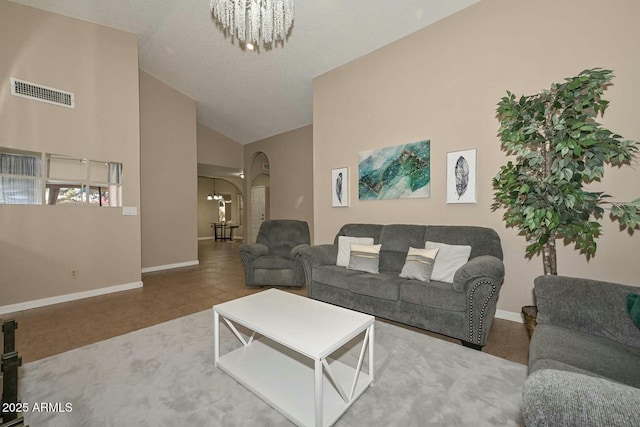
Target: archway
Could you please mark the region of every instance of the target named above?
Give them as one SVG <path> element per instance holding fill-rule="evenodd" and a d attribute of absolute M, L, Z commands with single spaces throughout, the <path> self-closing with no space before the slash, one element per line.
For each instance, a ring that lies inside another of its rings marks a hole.
<path fill-rule="evenodd" d="M 260 226 L 263 221 L 270 219 L 270 167 L 269 160 L 266 154 L 262 152 L 259 152 L 254 155 L 249 171 L 250 175 L 249 186 L 250 197 L 249 199 L 248 226 L 249 242 L 255 242 Z"/>

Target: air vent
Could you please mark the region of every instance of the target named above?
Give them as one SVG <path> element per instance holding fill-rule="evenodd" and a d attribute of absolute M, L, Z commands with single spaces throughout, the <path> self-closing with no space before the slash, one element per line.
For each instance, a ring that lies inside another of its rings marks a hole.
<path fill-rule="evenodd" d="M 13 78 L 11 78 L 11 94 L 13 95 L 40 101 L 62 106 L 69 108 L 75 108 L 75 98 L 73 93 L 67 92 L 52 88 Z"/>

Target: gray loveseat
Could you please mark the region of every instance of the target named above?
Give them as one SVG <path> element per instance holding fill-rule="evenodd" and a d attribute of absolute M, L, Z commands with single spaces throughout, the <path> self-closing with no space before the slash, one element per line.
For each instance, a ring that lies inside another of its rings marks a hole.
<path fill-rule="evenodd" d="M 347 224 L 340 229 L 332 244 L 310 246 L 300 251 L 309 297 L 456 338 L 469 347 L 480 349 L 485 345 L 494 318 L 498 296 L 504 277 L 503 255 L 499 237 L 495 231 L 487 228 L 466 226 Z M 468 262 L 455 273 L 453 283 L 433 281 L 426 282 L 399 277 L 409 248 L 424 248 L 426 241 L 439 242 L 451 245 L 470 245 L 472 249 Z M 339 236 L 372 237 L 375 244 L 382 244 L 379 259 L 379 275 L 336 266 Z"/>
<path fill-rule="evenodd" d="M 640 330 L 633 322 L 627 312 L 626 298 L 629 293 L 640 293 L 640 288 L 618 284 L 585 279 L 557 276 L 542 276 L 535 279 L 535 291 L 538 310 L 537 325 L 531 339 L 529 354 L 529 374 L 523 390 L 523 417 L 527 426 L 640 426 Z"/>

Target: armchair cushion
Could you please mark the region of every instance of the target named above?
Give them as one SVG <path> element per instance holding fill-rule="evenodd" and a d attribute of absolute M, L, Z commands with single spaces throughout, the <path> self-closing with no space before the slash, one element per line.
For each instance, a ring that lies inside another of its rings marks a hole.
<path fill-rule="evenodd" d="M 288 257 L 270 255 L 266 255 L 258 258 L 254 261 L 253 266 L 254 268 L 271 270 L 274 269 L 293 269 L 293 260 L 287 256 Z"/>
<path fill-rule="evenodd" d="M 557 361 L 634 387 L 640 387 L 640 369 L 632 369 L 640 360 L 640 348 L 634 348 L 609 339 L 575 330 L 547 324 L 538 324 L 531 339 L 529 354 L 530 365 L 528 371 L 533 372 L 544 366 L 545 360 Z"/>

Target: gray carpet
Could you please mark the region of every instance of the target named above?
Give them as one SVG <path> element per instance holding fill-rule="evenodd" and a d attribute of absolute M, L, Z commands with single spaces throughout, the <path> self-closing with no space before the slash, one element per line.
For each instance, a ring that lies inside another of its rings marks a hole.
<path fill-rule="evenodd" d="M 71 403 L 71 412 L 31 412 L 24 415 L 30 427 L 56 426 L 291 426 L 289 421 L 223 372 L 213 367 L 212 312 L 208 310 L 24 365 L 21 370 L 20 390 L 22 401 L 32 406 L 38 402 L 59 403 L 57 410 Z M 521 426 L 521 392 L 526 374 L 525 366 L 430 337 L 415 331 L 378 321 L 376 325 L 375 382 L 337 422 L 335 426 L 497 426 Z M 238 340 L 221 323 L 222 353 L 237 346 Z M 355 357 L 358 347 L 340 354 L 341 360 Z"/>

